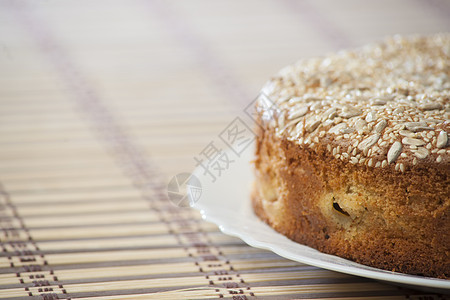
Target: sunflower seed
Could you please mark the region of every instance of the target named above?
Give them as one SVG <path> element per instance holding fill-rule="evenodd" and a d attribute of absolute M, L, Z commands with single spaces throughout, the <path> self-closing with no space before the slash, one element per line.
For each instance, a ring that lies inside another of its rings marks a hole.
<path fill-rule="evenodd" d="M 397 159 L 400 154 L 402 150 L 402 144 L 399 142 L 397 141 L 393 143 L 389 150 L 387 154 L 387 160 L 389 164 L 393 162 Z"/>
<path fill-rule="evenodd" d="M 422 140 L 414 138 L 406 137 L 405 137 L 402 139 L 402 143 L 408 145 L 417 146 L 421 146 L 427 144 Z"/>
<path fill-rule="evenodd" d="M 370 122 L 375 121 L 377 119 L 376 112 L 372 111 L 370 111 L 366 116 L 365 121 Z"/>
<path fill-rule="evenodd" d="M 406 123 L 405 124 L 406 128 L 411 131 L 416 132 L 426 130 L 433 130 L 433 128 L 432 127 L 428 127 L 426 122 L 408 122 Z"/>
<path fill-rule="evenodd" d="M 340 133 L 344 134 L 344 137 L 345 139 L 345 135 L 349 134 L 355 131 L 354 128 L 350 128 L 348 127 L 343 129 L 342 130 L 341 128 Z"/>
<path fill-rule="evenodd" d="M 362 119 L 358 119 L 355 124 L 355 128 L 360 134 L 363 133 L 364 130 L 366 125 L 367 125 L 367 122 L 366 121 Z"/>
<path fill-rule="evenodd" d="M 420 120 L 424 122 L 435 123 L 439 123 L 443 122 L 442 120 L 438 120 L 430 118 L 426 118 L 428 119 L 422 119 Z"/>
<path fill-rule="evenodd" d="M 423 147 L 419 147 L 415 153 L 413 154 L 420 159 L 422 159 L 426 158 L 429 154 L 429 150 Z"/>
<path fill-rule="evenodd" d="M 407 130 L 400 130 L 399 133 L 400 135 L 409 137 L 413 137 L 416 135 L 412 132 Z"/>
<path fill-rule="evenodd" d="M 426 103 L 419 106 L 419 108 L 426 111 L 430 110 L 434 110 L 441 109 L 443 108 L 442 104 L 435 102 L 428 102 L 430 103 Z"/>
<path fill-rule="evenodd" d="M 297 126 L 299 125 L 297 124 L 301 124 L 303 123 L 299 123 L 302 119 L 300 116 L 299 118 L 293 119 L 288 122 L 283 128 L 282 130 L 284 131 L 285 130 L 289 128 L 290 127 L 298 125 Z"/>
<path fill-rule="evenodd" d="M 347 128 L 347 124 L 343 123 L 341 123 L 336 125 L 331 128 L 330 127 L 329 133 L 332 133 L 337 135 L 340 134 L 340 131 L 346 128 Z"/>
<path fill-rule="evenodd" d="M 367 150 L 375 144 L 376 144 L 380 137 L 380 134 L 374 134 L 365 139 L 358 145 L 358 149 L 364 151 L 369 151 Z"/>
<path fill-rule="evenodd" d="M 289 113 L 288 118 L 290 120 L 296 119 L 302 117 L 308 113 L 309 108 L 306 106 L 303 107 L 297 108 Z"/>
<path fill-rule="evenodd" d="M 314 110 L 312 111 L 322 108 L 322 104 L 319 102 L 317 102 L 310 106 L 311 110 Z"/>
<path fill-rule="evenodd" d="M 324 87 L 329 87 L 333 82 L 334 81 L 330 78 L 328 77 L 323 77 L 321 78 L 320 79 L 320 85 Z"/>
<path fill-rule="evenodd" d="M 387 99 L 381 98 L 374 98 L 372 99 L 371 99 L 370 103 L 373 105 L 380 106 L 385 105 L 387 103 Z"/>
<path fill-rule="evenodd" d="M 322 122 L 326 122 L 325 121 L 334 119 L 337 115 L 337 108 L 333 107 L 331 108 L 330 108 L 323 113 L 321 118 Z"/>
<path fill-rule="evenodd" d="M 321 123 L 321 121 L 319 120 L 312 120 L 314 121 L 310 121 L 306 123 L 306 130 L 309 132 L 313 132 Z"/>
<path fill-rule="evenodd" d="M 387 125 L 387 121 L 383 119 L 379 122 L 377 124 L 374 129 L 374 130 L 376 133 L 380 133 L 385 129 Z"/>
<path fill-rule="evenodd" d="M 448 142 L 448 136 L 446 131 L 441 131 L 438 136 L 437 139 L 436 146 L 439 148 L 445 148 Z"/>
<path fill-rule="evenodd" d="M 342 111 L 342 112 L 339 113 L 339 117 L 340 116 L 344 118 L 351 118 L 357 116 L 358 116 L 363 113 L 362 112 L 361 110 L 346 106 L 345 106 Z"/>
<path fill-rule="evenodd" d="M 398 115 L 404 112 L 405 111 L 404 107 L 400 107 L 396 108 L 393 112 L 393 114 Z"/>

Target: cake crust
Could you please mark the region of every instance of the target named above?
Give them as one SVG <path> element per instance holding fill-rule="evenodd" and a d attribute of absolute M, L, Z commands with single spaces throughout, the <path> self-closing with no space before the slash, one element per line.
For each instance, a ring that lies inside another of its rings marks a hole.
<path fill-rule="evenodd" d="M 257 111 L 259 115 L 256 144 L 255 174 L 256 178 L 252 201 L 255 213 L 276 230 L 293 240 L 324 252 L 337 255 L 370 266 L 404 273 L 443 278 L 450 278 L 450 184 L 449 180 L 450 170 L 448 145 L 450 84 L 449 75 L 450 37 L 441 35 L 428 38 L 392 39 L 382 44 L 321 59 L 304 61 L 285 69 L 268 83 L 263 90 L 264 96 L 271 101 L 270 107 L 258 101 Z M 374 76 L 372 83 L 366 82 L 361 74 L 384 74 L 388 77 L 399 76 L 392 83 Z M 438 86 L 416 76 L 420 71 L 442 79 Z M 411 60 L 417 60 L 417 56 L 427 61 L 428 69 L 418 63 L 411 67 L 404 64 Z M 338 72 L 339 65 L 329 66 L 347 60 L 352 66 Z M 391 71 L 380 63 L 402 66 L 402 70 Z M 365 66 L 353 66 L 354 60 L 361 63 L 369 58 L 373 60 Z M 308 72 L 319 78 L 332 78 L 314 81 Z M 402 80 L 413 82 L 403 86 Z"/>

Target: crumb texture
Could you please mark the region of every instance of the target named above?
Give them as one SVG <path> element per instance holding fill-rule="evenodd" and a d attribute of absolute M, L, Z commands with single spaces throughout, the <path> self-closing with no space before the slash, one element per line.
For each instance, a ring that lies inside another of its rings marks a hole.
<path fill-rule="evenodd" d="M 448 134 L 450 127 L 450 35 L 441 34 L 428 37 L 391 38 L 382 43 L 371 45 L 352 51 L 344 51 L 321 58 L 304 60 L 285 68 L 264 86 L 261 98 L 257 103 L 258 122 L 256 143 L 255 180 L 252 202 L 256 214 L 278 231 L 290 238 L 324 252 L 341 256 L 374 267 L 411 274 L 450 279 L 450 154 Z"/>

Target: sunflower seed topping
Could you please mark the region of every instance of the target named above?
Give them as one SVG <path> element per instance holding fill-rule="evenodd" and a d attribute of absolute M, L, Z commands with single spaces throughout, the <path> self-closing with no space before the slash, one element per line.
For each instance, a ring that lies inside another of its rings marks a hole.
<path fill-rule="evenodd" d="M 258 101 L 258 112 L 267 126 L 276 128 L 275 133 L 314 151 L 322 147 L 340 161 L 377 168 L 389 168 L 406 173 L 417 165 L 435 163 L 448 164 L 450 160 L 449 136 L 450 126 L 450 76 L 447 75 L 450 68 L 450 52 L 442 49 L 450 49 L 450 34 L 439 34 L 434 36 L 405 38 L 399 37 L 391 38 L 380 44 L 351 51 L 343 51 L 322 58 L 303 60 L 286 68 L 271 80 L 263 89 L 262 94 L 267 98 L 265 102 Z"/>

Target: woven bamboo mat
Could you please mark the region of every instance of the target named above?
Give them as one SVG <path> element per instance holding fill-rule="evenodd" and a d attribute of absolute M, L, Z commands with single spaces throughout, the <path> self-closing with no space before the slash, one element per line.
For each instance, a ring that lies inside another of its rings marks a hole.
<path fill-rule="evenodd" d="M 253 99 L 264 82 L 279 69 L 301 57 L 310 57 L 342 48 L 361 45 L 395 33 L 431 33 L 450 30 L 450 3 L 445 1 L 205 1 L 0 1 L 0 221 L 1 227 L 0 298 L 73 299 L 78 298 L 120 299 L 285 298 L 440 299 L 444 296 L 405 289 L 365 279 L 324 270 L 284 259 L 270 252 L 249 247 L 239 240 L 222 234 L 216 226 L 203 221 L 196 211 L 177 207 L 167 200 L 167 183 L 174 174 L 191 171 L 195 166 L 195 159 Z"/>

